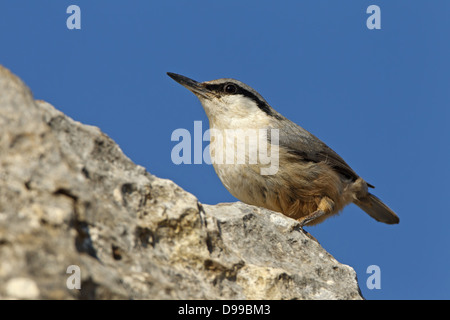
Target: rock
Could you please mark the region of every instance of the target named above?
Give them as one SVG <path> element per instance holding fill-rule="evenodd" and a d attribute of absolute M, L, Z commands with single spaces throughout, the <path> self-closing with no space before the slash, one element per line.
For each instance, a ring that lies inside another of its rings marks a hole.
<path fill-rule="evenodd" d="M 278 213 L 237 202 L 217 205 L 203 205 L 191 194 L 185 191 L 171 181 L 155 177 L 126 157 L 117 144 L 97 128 L 74 121 L 44 101 L 35 101 L 29 89 L 5 68 L 0 67 L 0 299 L 277 299 L 362 299 L 354 269 L 339 263 L 316 242 L 299 230 L 297 222 Z"/>
<path fill-rule="evenodd" d="M 11 298 L 24 299 L 37 299 L 39 296 L 39 290 L 36 284 L 33 280 L 26 278 L 13 278 L 7 281 L 6 290 L 7 296 Z"/>

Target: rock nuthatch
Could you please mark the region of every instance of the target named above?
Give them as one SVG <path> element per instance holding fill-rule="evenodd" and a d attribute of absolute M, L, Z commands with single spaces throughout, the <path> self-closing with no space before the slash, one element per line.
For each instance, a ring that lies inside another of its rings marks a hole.
<path fill-rule="evenodd" d="M 278 167 L 274 174 L 261 174 L 262 163 L 248 163 L 252 155 L 250 145 L 257 142 L 254 137 L 247 140 L 244 145 L 246 163 L 225 163 L 213 160 L 213 166 L 223 184 L 232 195 L 245 203 L 262 207 L 276 211 L 299 221 L 301 226 L 316 224 L 339 212 L 348 204 L 354 203 L 376 220 L 389 224 L 399 223 L 399 217 L 378 198 L 367 190 L 374 187 L 365 181 L 335 152 L 315 136 L 283 116 L 271 107 L 258 92 L 242 82 L 227 78 L 200 83 L 178 74 L 168 73 L 170 77 L 191 91 L 197 96 L 204 108 L 210 123 L 210 128 L 221 131 L 245 129 L 266 130 L 276 130 L 277 140 L 267 134 L 265 143 L 278 155 Z M 226 136 L 219 139 L 211 137 L 210 148 L 212 160 L 225 147 L 226 141 L 236 140 L 236 134 L 230 138 Z"/>

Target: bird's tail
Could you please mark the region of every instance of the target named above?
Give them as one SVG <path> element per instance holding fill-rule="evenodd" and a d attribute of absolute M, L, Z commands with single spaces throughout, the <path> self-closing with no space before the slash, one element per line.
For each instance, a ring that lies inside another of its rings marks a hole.
<path fill-rule="evenodd" d="M 399 217 L 386 205 L 378 198 L 372 194 L 368 193 L 368 195 L 361 199 L 356 200 L 353 202 L 373 218 L 378 221 L 388 224 L 399 224 Z"/>

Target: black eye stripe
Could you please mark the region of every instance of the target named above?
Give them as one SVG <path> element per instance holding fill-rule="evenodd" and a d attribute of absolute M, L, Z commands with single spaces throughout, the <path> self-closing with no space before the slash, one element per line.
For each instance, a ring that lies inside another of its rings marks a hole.
<path fill-rule="evenodd" d="M 223 87 L 223 83 L 222 85 L 218 84 L 205 84 L 206 89 L 210 90 L 211 91 L 217 92 L 222 91 L 221 88 Z"/>
<path fill-rule="evenodd" d="M 240 94 L 250 98 L 256 102 L 257 104 L 261 103 L 265 103 L 259 99 L 256 95 L 249 91 L 243 88 L 236 84 L 227 82 L 228 83 L 220 84 L 208 84 L 204 86 L 209 90 L 214 91 L 218 93 L 234 94 L 235 95 Z M 224 89 L 229 85 L 233 85 L 236 89 L 233 93 L 229 93 Z"/>
<path fill-rule="evenodd" d="M 227 82 L 223 84 L 205 84 L 205 87 L 209 90 L 213 91 L 220 94 L 232 95 L 236 95 L 240 94 L 249 98 L 253 100 L 261 110 L 270 116 L 274 116 L 275 118 L 279 118 L 279 116 L 273 113 L 272 109 L 267 105 L 267 103 L 261 100 L 253 93 L 245 89 L 234 83 L 228 82 Z M 230 84 L 234 85 L 236 87 L 236 91 L 233 93 L 229 93 L 224 90 L 225 87 Z"/>

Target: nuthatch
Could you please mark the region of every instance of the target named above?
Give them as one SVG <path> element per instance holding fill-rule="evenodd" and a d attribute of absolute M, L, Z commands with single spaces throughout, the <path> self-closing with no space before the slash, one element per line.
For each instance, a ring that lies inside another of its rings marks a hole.
<path fill-rule="evenodd" d="M 260 170 L 262 166 L 260 163 L 224 163 L 220 161 L 213 161 L 213 166 L 223 184 L 232 195 L 245 203 L 273 210 L 298 220 L 301 226 L 316 224 L 339 212 L 348 204 L 354 203 L 376 220 L 389 224 L 399 223 L 399 217 L 378 198 L 367 190 L 373 186 L 365 181 L 335 152 L 315 136 L 283 116 L 271 107 L 258 92 L 242 82 L 227 78 L 200 83 L 178 74 L 168 73 L 170 77 L 194 93 L 201 102 L 208 117 L 211 129 L 219 130 L 243 129 L 276 130 L 278 136 L 275 142 L 267 133 L 266 144 L 278 153 L 278 168 L 274 174 L 261 174 Z M 223 145 L 224 139 L 211 139 L 210 147 L 212 159 L 219 150 L 224 149 Z M 249 144 L 256 143 L 253 138 L 242 147 L 246 150 L 245 159 L 250 159 Z"/>

